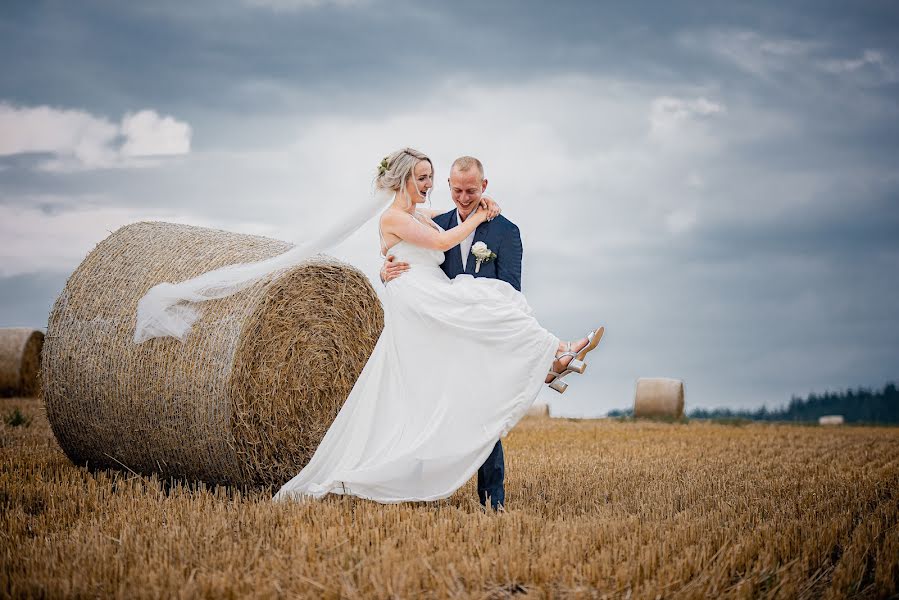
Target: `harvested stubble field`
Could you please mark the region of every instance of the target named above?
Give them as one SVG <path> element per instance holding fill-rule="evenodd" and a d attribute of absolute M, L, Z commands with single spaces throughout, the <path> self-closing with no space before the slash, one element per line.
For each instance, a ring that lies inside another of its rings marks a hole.
<path fill-rule="evenodd" d="M 319 503 L 272 505 L 267 491 L 242 491 L 160 481 L 123 472 L 91 472 L 70 464 L 53 439 L 39 400 L 7 399 L 0 406 L 6 418 L 18 408 L 30 425 L 9 417 L 2 422 L 0 484 L 2 559 L 0 591 L 4 596 L 149 597 L 507 597 L 511 596 L 673 598 L 716 597 L 888 597 L 896 593 L 899 564 L 899 429 L 851 427 L 837 429 L 768 425 L 677 424 L 526 419 L 506 439 L 508 512 L 484 513 L 474 501 L 473 482 L 444 502 L 383 506 L 360 500 L 332 498 Z"/>

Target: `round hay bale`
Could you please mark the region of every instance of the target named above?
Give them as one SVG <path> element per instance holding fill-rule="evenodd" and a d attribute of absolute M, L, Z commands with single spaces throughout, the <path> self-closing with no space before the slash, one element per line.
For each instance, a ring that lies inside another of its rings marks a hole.
<path fill-rule="evenodd" d="M 535 417 L 549 417 L 550 415 L 549 405 L 546 403 L 540 402 L 536 402 L 526 411 L 526 416 Z"/>
<path fill-rule="evenodd" d="M 173 338 L 155 338 L 138 345 L 132 342 L 138 301 L 151 286 L 164 281 L 177 282 L 221 266 L 264 259 L 283 252 L 292 246 L 277 240 L 169 223 L 143 222 L 120 228 L 97 246 L 70 277 L 50 316 L 42 368 L 47 415 L 55 436 L 72 462 L 210 482 L 240 485 L 280 485 L 299 472 L 308 461 L 345 400 L 374 347 L 383 325 L 383 309 L 367 278 L 355 268 L 323 255 L 269 277 L 229 297 L 202 303 L 199 318 L 184 344 Z"/>
<path fill-rule="evenodd" d="M 681 380 L 665 378 L 639 378 L 636 383 L 634 406 L 634 418 L 654 418 L 679 419 L 683 417 L 684 409 L 684 384 Z"/>
<path fill-rule="evenodd" d="M 29 328 L 1 328 L 0 333 L 0 395 L 7 396 L 23 396 L 27 397 L 38 396 L 40 392 L 40 379 L 39 374 L 41 353 L 45 335 L 40 331 Z"/>
<path fill-rule="evenodd" d="M 843 425 L 845 421 L 843 415 L 823 415 L 825 416 L 820 416 L 818 421 L 820 426 L 836 426 Z"/>

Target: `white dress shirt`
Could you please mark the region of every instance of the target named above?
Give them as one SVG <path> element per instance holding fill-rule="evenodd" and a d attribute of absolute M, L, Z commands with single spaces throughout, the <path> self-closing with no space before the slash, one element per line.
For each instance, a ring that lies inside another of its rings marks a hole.
<path fill-rule="evenodd" d="M 470 235 L 460 242 L 460 246 L 463 268 L 464 271 L 467 267 L 467 258 L 470 253 L 471 247 L 473 243 L 473 239 L 476 231 L 472 231 Z M 460 226 L 463 222 L 457 209 L 457 222 Z"/>

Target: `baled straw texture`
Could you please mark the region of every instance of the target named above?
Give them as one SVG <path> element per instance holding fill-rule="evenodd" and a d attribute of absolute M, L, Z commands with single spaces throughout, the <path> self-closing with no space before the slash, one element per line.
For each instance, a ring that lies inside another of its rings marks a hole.
<path fill-rule="evenodd" d="M 661 418 L 680 419 L 684 412 L 684 384 L 681 380 L 665 378 L 639 378 L 636 383 L 634 406 L 634 416 L 638 418 Z"/>
<path fill-rule="evenodd" d="M 843 425 L 845 421 L 843 415 L 826 415 L 824 416 L 820 416 L 818 421 L 820 425 L 824 426 L 828 426 Z"/>
<path fill-rule="evenodd" d="M 44 340 L 44 334 L 40 331 L 29 328 L 2 328 L 0 332 L 0 395 L 7 396 L 37 396 L 40 392 L 40 378 L 39 373 L 41 352 Z"/>
<path fill-rule="evenodd" d="M 145 222 L 123 227 L 99 244 L 73 273 L 51 312 L 43 363 L 43 378 L 47 416 L 61 446 L 74 463 L 237 485 L 281 485 L 306 464 L 344 402 L 370 354 L 383 326 L 383 310 L 365 275 L 348 265 L 322 256 L 269 277 L 232 296 L 201 304 L 201 315 L 184 344 L 172 338 L 158 338 L 136 345 L 132 341 L 138 299 L 154 284 L 164 281 L 179 281 L 225 265 L 264 259 L 289 249 L 289 244 L 271 239 L 174 224 Z"/>

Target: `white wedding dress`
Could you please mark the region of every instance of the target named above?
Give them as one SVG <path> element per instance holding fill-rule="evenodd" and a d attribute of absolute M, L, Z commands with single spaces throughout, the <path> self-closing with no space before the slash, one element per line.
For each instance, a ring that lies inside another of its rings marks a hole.
<path fill-rule="evenodd" d="M 539 325 L 523 295 L 504 281 L 462 275 L 450 281 L 440 267 L 445 254 L 400 241 L 389 250 L 398 260 L 410 263 L 410 270 L 386 285 L 384 297 L 385 328 L 347 400 L 306 467 L 278 491 L 273 500 L 319 498 L 328 494 L 348 494 L 385 503 L 436 500 L 450 496 L 478 470 L 499 440 L 519 421 L 537 396 L 557 350 L 558 339 Z"/>

